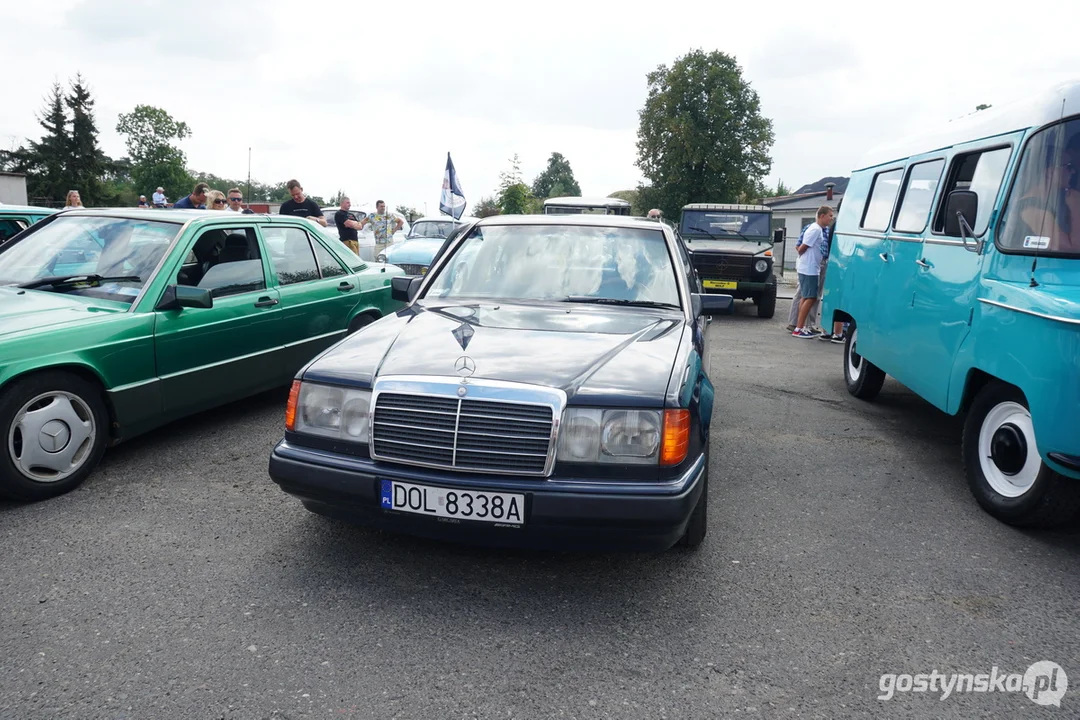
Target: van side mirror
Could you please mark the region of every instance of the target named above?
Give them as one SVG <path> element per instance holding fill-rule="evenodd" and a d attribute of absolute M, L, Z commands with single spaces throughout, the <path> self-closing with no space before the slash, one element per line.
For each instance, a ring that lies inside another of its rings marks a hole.
<path fill-rule="evenodd" d="M 167 287 L 155 309 L 160 311 L 184 308 L 211 309 L 213 305 L 213 298 L 210 290 L 190 286 L 173 284 Z"/>
<path fill-rule="evenodd" d="M 423 276 L 396 276 L 391 279 L 391 293 L 392 299 L 407 303 L 412 301 L 415 297 L 423 280 Z"/>
<path fill-rule="evenodd" d="M 968 239 L 973 237 L 974 233 L 972 229 L 977 217 L 978 207 L 978 196 L 975 192 L 964 190 L 950 192 L 947 201 L 944 227 L 946 235 L 953 237 L 962 237 L 966 248 L 968 245 Z"/>
<path fill-rule="evenodd" d="M 732 295 L 722 294 L 696 293 L 692 295 L 692 303 L 693 313 L 695 317 L 706 316 L 712 316 L 722 314 L 729 314 L 733 311 L 734 301 Z"/>

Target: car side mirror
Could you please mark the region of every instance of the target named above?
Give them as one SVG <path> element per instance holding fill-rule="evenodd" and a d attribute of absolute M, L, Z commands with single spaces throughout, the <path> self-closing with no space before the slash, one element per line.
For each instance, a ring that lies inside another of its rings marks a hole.
<path fill-rule="evenodd" d="M 423 276 L 396 276 L 391 279 L 391 297 L 395 300 L 408 303 L 414 299 L 419 290 L 421 284 L 423 280 Z"/>
<path fill-rule="evenodd" d="M 712 316 L 722 314 L 728 314 L 733 310 L 734 304 L 733 296 L 725 294 L 695 293 L 692 297 L 693 309 L 695 317 L 706 316 Z"/>
<path fill-rule="evenodd" d="M 213 298 L 210 290 L 183 285 L 173 285 L 167 287 L 155 309 L 160 310 L 171 310 L 184 308 L 209 309 L 213 308 Z"/>
<path fill-rule="evenodd" d="M 976 221 L 978 209 L 978 196 L 975 192 L 964 190 L 950 192 L 946 203 L 945 228 L 945 235 L 963 238 L 966 248 L 968 239 L 973 237 L 972 227 Z"/>

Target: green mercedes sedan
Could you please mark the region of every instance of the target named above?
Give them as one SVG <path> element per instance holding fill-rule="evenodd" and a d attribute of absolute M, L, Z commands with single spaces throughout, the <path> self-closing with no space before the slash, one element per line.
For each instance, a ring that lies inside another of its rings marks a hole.
<path fill-rule="evenodd" d="M 310 220 L 273 215 L 243 215 L 220 211 L 111 209 L 68 211 L 49 216 L 0 247 L 0 495 L 19 500 L 39 500 L 69 492 L 85 480 L 109 446 L 191 414 L 287 384 L 304 364 L 348 334 L 403 306 L 391 297 L 391 278 L 404 274 L 399 267 L 365 262 Z"/>

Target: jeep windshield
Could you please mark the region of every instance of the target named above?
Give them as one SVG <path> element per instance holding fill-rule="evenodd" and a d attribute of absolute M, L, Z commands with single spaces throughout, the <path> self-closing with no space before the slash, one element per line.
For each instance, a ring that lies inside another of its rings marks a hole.
<path fill-rule="evenodd" d="M 684 236 L 703 236 L 711 239 L 730 240 L 771 241 L 771 214 L 766 212 L 702 210 L 683 210 L 680 231 Z"/>
<path fill-rule="evenodd" d="M 131 303 L 150 279 L 162 258 L 181 228 L 181 224 L 108 217 L 67 215 L 57 218 L 4 247 L 0 255 L 0 284 L 44 291 L 76 294 Z"/>
<path fill-rule="evenodd" d="M 536 225 L 494 225 L 475 229 L 441 268 L 424 296 L 430 299 L 484 298 L 508 300 L 577 302 L 617 302 L 622 305 L 660 305 L 681 307 L 675 271 L 663 232 L 659 229 L 540 224 Z"/>

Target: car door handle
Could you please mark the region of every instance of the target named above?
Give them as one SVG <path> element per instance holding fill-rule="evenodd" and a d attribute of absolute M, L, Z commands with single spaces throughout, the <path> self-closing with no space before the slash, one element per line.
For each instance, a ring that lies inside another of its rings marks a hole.
<path fill-rule="evenodd" d="M 347 281 L 342 281 L 337 287 L 338 290 L 342 292 L 347 292 L 353 290 L 355 286 Z"/>
<path fill-rule="evenodd" d="M 924 268 L 928 269 L 933 268 L 933 264 L 928 262 L 921 258 L 915 262 L 919 265 Z"/>
<path fill-rule="evenodd" d="M 880 259 L 885 262 L 888 262 L 889 259 L 887 253 L 880 253 L 879 256 Z"/>
<path fill-rule="evenodd" d="M 279 303 L 279 299 L 267 297 L 262 297 L 253 305 L 256 307 L 268 307 L 276 305 Z"/>

